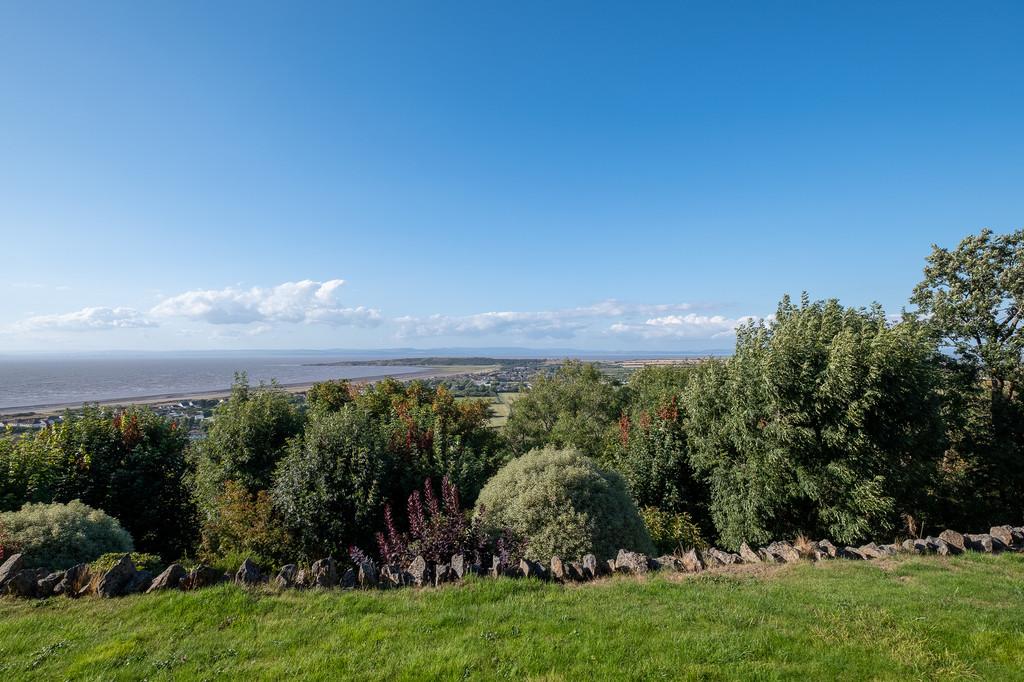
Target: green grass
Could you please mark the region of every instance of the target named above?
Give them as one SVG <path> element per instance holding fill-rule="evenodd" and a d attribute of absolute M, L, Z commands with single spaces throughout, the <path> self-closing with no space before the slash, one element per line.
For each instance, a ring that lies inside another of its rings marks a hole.
<path fill-rule="evenodd" d="M 1024 555 L 974 555 L 951 558 L 909 558 L 884 562 L 833 562 L 711 574 L 636 579 L 621 577 L 590 585 L 566 587 L 529 581 L 479 580 L 467 585 L 417 591 L 251 593 L 228 585 L 194 593 L 170 593 L 106 601 L 53 599 L 43 602 L 0 600 L 0 679 L 464 679 L 884 679 L 1024 679 Z"/>

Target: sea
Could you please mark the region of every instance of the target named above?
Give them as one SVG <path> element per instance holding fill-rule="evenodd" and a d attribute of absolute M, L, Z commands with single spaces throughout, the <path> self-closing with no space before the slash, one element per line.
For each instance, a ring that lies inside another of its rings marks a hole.
<path fill-rule="evenodd" d="M 229 389 L 236 373 L 245 372 L 252 384 L 274 380 L 283 385 L 298 385 L 332 379 L 358 379 L 383 375 L 398 376 L 426 371 L 425 367 L 407 366 L 332 366 L 326 363 L 353 360 L 348 356 L 318 355 L 251 355 L 199 356 L 187 355 L 119 357 L 101 355 L 75 357 L 24 355 L 0 356 L 0 409 L 10 413 L 13 408 L 36 408 L 82 404 L 86 402 L 186 396 Z"/>

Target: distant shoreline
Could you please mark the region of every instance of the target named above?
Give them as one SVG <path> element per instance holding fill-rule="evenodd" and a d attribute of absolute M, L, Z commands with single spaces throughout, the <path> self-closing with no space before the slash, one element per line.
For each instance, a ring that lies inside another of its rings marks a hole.
<path fill-rule="evenodd" d="M 19 419 L 27 419 L 33 417 L 50 417 L 61 413 L 69 409 L 79 409 L 86 405 L 98 404 L 102 406 L 153 405 L 160 405 L 188 400 L 211 400 L 229 397 L 232 390 L 228 387 L 209 391 L 165 393 L 143 396 L 115 398 L 92 401 L 79 401 L 21 406 L 0 407 L 0 416 Z M 360 385 L 373 383 L 389 378 L 401 381 L 442 377 L 454 374 L 474 373 L 467 372 L 465 367 L 449 368 L 427 368 L 422 371 L 395 374 L 385 373 L 351 379 L 347 379 L 351 384 Z M 312 385 L 331 379 L 277 385 L 292 394 L 307 392 Z M 487 371 L 488 367 L 481 367 L 479 371 Z"/>

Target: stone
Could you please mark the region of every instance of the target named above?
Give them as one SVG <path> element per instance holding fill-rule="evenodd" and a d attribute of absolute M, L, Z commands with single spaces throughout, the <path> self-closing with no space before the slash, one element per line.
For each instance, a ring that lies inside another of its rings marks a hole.
<path fill-rule="evenodd" d="M 524 558 L 520 560 L 519 567 L 519 575 L 525 578 L 545 579 L 545 573 L 543 567 L 537 562 Z"/>
<path fill-rule="evenodd" d="M 959 532 L 947 529 L 940 533 L 939 538 L 945 542 L 949 547 L 951 553 L 958 554 L 964 552 L 966 548 L 964 536 Z"/>
<path fill-rule="evenodd" d="M 151 571 L 147 570 L 138 570 L 123 593 L 126 595 L 146 592 L 153 582 L 154 577 Z"/>
<path fill-rule="evenodd" d="M 437 586 L 454 581 L 454 574 L 450 565 L 445 563 L 446 564 L 440 564 L 435 567 L 434 574 L 434 584 Z"/>
<path fill-rule="evenodd" d="M 883 553 L 888 556 L 896 556 L 900 551 L 900 546 L 895 543 L 888 543 L 886 544 L 878 545 L 878 549 Z"/>
<path fill-rule="evenodd" d="M 930 536 L 925 539 L 926 544 L 931 551 L 941 556 L 945 556 L 952 553 L 949 545 L 945 541 L 940 538 Z"/>
<path fill-rule="evenodd" d="M 888 555 L 878 547 L 875 543 L 871 542 L 858 548 L 859 553 L 866 558 L 871 559 L 877 559 L 884 558 Z"/>
<path fill-rule="evenodd" d="M 338 585 L 337 565 L 332 556 L 316 561 L 311 565 L 309 577 L 311 587 L 328 588 L 334 587 Z"/>
<path fill-rule="evenodd" d="M 30 598 L 35 596 L 37 587 L 37 575 L 35 569 L 23 569 L 8 577 L 3 586 L 3 593 L 16 597 Z"/>
<path fill-rule="evenodd" d="M 552 579 L 563 583 L 567 578 L 567 574 L 565 566 L 560 557 L 556 556 L 552 556 L 550 564 L 550 574 Z"/>
<path fill-rule="evenodd" d="M 604 561 L 601 566 L 602 570 L 602 574 L 613 575 L 616 571 L 616 559 L 611 558 Z"/>
<path fill-rule="evenodd" d="M 1011 531 L 1014 546 L 1024 545 L 1024 527 L 1014 527 Z"/>
<path fill-rule="evenodd" d="M 430 567 L 423 556 L 417 555 L 410 564 L 407 571 L 411 576 L 412 584 L 418 587 L 422 587 L 428 585 L 432 582 L 432 577 Z"/>
<path fill-rule="evenodd" d="M 664 555 L 653 560 L 652 563 L 657 570 L 669 570 L 677 572 L 683 572 L 685 569 L 680 558 L 673 555 Z"/>
<path fill-rule="evenodd" d="M 586 554 L 582 559 L 582 563 L 583 575 L 586 580 L 597 578 L 600 574 L 600 566 L 594 554 Z"/>
<path fill-rule="evenodd" d="M 194 590 L 215 585 L 224 580 L 224 575 L 215 568 L 203 565 L 200 565 L 187 574 L 180 584 L 182 589 L 187 590 Z"/>
<path fill-rule="evenodd" d="M 648 572 L 650 564 L 647 556 L 641 553 L 620 549 L 615 560 L 615 565 L 616 571 L 637 575 L 642 575 Z"/>
<path fill-rule="evenodd" d="M 234 580 L 236 584 L 248 586 L 253 586 L 259 584 L 262 579 L 261 573 L 259 569 L 251 559 L 246 558 L 241 565 L 235 575 Z"/>
<path fill-rule="evenodd" d="M 694 548 L 685 553 L 681 559 L 684 569 L 688 572 L 695 573 L 703 571 L 705 569 L 705 565 L 699 554 Z"/>
<path fill-rule="evenodd" d="M 37 579 L 36 586 L 36 596 L 42 598 L 50 597 L 54 595 L 54 591 L 57 585 L 63 579 L 64 571 L 51 572 L 41 579 Z"/>
<path fill-rule="evenodd" d="M 859 549 L 848 546 L 840 549 L 840 556 L 843 558 L 853 560 L 864 560 L 867 558 Z"/>
<path fill-rule="evenodd" d="M 567 574 L 570 580 L 576 582 L 580 582 L 586 579 L 584 567 L 581 562 L 571 562 L 566 565 L 567 569 Z"/>
<path fill-rule="evenodd" d="M 988 534 L 968 534 L 964 536 L 965 543 L 967 548 L 977 552 L 992 553 L 994 549 L 994 545 L 992 536 Z"/>
<path fill-rule="evenodd" d="M 836 546 L 827 539 L 819 540 L 816 546 L 830 558 L 836 558 L 838 555 L 838 550 Z"/>
<path fill-rule="evenodd" d="M 905 539 L 901 544 L 901 549 L 903 552 L 915 554 L 923 554 L 917 543 L 918 541 L 914 539 Z"/>
<path fill-rule="evenodd" d="M 751 549 L 745 541 L 740 547 L 739 554 L 743 562 L 752 564 L 761 563 L 761 559 L 755 551 Z"/>
<path fill-rule="evenodd" d="M 756 551 L 758 555 L 764 563 L 781 563 L 782 560 L 778 557 L 774 555 L 767 552 L 765 548 L 758 548 Z"/>
<path fill-rule="evenodd" d="M 733 553 L 726 552 L 717 548 L 713 547 L 707 550 L 706 554 L 711 555 L 719 565 L 731 565 L 742 561 L 740 555 Z"/>
<path fill-rule="evenodd" d="M 466 557 L 461 554 L 456 554 L 451 557 L 450 565 L 454 580 L 463 580 L 467 574 L 468 567 Z"/>
<path fill-rule="evenodd" d="M 100 578 L 96 591 L 101 598 L 109 598 L 123 596 L 128 593 L 128 589 L 132 586 L 137 570 L 129 555 L 125 553 L 117 563 Z"/>
<path fill-rule="evenodd" d="M 347 589 L 351 589 L 356 587 L 358 579 L 356 569 L 349 567 L 345 571 L 340 579 L 340 586 Z"/>
<path fill-rule="evenodd" d="M 147 593 L 179 588 L 187 573 L 182 565 L 177 563 L 174 563 L 169 566 L 154 579 L 147 590 Z"/>
<path fill-rule="evenodd" d="M 0 588 L 23 569 L 24 561 L 22 553 L 16 553 L 7 558 L 0 567 Z"/>
<path fill-rule="evenodd" d="M 359 563 L 358 578 L 358 584 L 364 588 L 371 588 L 378 586 L 379 576 L 378 571 L 374 561 L 367 559 Z"/>
<path fill-rule="evenodd" d="M 769 554 L 776 557 L 780 562 L 789 563 L 794 563 L 800 561 L 800 554 L 790 543 L 783 541 L 780 541 L 769 544 L 764 550 Z"/>
<path fill-rule="evenodd" d="M 916 552 L 920 554 L 927 554 L 933 552 L 934 550 L 925 539 L 918 538 L 913 540 L 914 547 Z"/>
<path fill-rule="evenodd" d="M 1013 533 L 1013 529 L 1008 525 L 1004 525 L 990 528 L 989 535 L 995 540 L 1002 544 L 1004 548 L 1009 548 L 1014 544 Z"/>
<path fill-rule="evenodd" d="M 382 566 L 379 573 L 379 586 L 383 588 L 401 587 L 412 584 L 412 575 L 407 571 L 403 570 L 399 564 L 395 563 L 390 563 Z"/>
<path fill-rule="evenodd" d="M 54 594 L 72 597 L 76 597 L 81 590 L 86 587 L 89 581 L 89 569 L 88 564 L 82 563 L 74 566 L 65 571 L 62 578 L 54 588 Z"/>
<path fill-rule="evenodd" d="M 296 579 L 298 572 L 298 567 L 294 564 L 287 564 L 281 568 L 274 581 L 275 586 L 281 589 L 287 589 L 295 586 Z"/>

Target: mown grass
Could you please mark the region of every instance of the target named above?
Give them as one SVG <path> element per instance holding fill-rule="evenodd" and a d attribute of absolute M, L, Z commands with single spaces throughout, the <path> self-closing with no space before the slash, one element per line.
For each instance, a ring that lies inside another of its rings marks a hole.
<path fill-rule="evenodd" d="M 40 603 L 0 600 L 0 679 L 467 679 L 523 678 L 552 680 L 601 679 L 1024 679 L 1024 555 L 971 555 L 953 558 L 910 558 L 878 563 L 839 561 L 695 576 L 620 577 L 593 584 L 567 587 L 530 581 L 486 580 L 438 589 L 383 592 L 248 592 L 230 585 L 194 593 L 170 593 L 106 601 L 53 599 Z"/>

